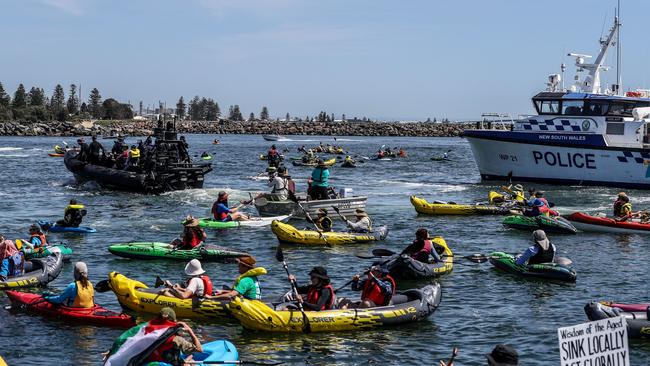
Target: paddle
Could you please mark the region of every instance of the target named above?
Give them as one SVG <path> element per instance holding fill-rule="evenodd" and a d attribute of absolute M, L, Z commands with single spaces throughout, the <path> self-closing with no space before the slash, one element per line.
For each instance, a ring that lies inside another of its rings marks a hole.
<path fill-rule="evenodd" d="M 319 237 L 323 240 L 327 247 L 332 247 L 330 243 L 327 240 L 325 236 L 322 231 L 316 224 L 311 217 L 309 213 L 301 204 L 298 199 L 298 198 L 293 195 L 290 195 L 290 199 L 295 203 L 296 203 L 301 210 L 302 210 L 306 217 L 307 221 L 313 224 L 316 230 L 319 234 Z"/>
<path fill-rule="evenodd" d="M 452 365 L 459 352 L 458 348 L 456 347 L 454 347 L 452 351 L 452 355 L 451 356 L 447 362 L 446 365 Z"/>
<path fill-rule="evenodd" d="M 343 221 L 347 222 L 347 218 L 341 214 L 339 208 L 334 206 L 331 206 L 332 208 L 338 215 Z"/>
<path fill-rule="evenodd" d="M 259 362 L 255 361 L 243 360 L 231 361 L 227 361 L 223 360 L 225 361 L 184 361 L 185 364 L 234 364 L 241 365 L 245 364 L 258 365 L 262 365 L 271 366 L 284 364 L 284 362 L 266 363 Z"/>
<path fill-rule="evenodd" d="M 354 282 L 354 278 L 345 283 L 345 284 L 334 290 L 334 294 L 335 293 L 345 288 L 353 282 Z M 354 276 L 360 276 L 368 273 L 369 272 L 369 268 L 361 273 L 358 273 Z"/>
<path fill-rule="evenodd" d="M 110 284 L 108 280 L 101 280 L 103 281 L 99 281 L 94 287 L 95 291 L 102 293 L 106 292 L 111 291 L 111 289 Z"/>
<path fill-rule="evenodd" d="M 301 299 L 298 292 L 297 285 L 295 281 L 290 279 L 290 281 L 294 294 L 298 300 L 298 306 L 302 314 L 303 318 L 303 333 L 311 333 L 311 326 L 308 318 L 304 310 Z M 275 256 L 277 261 L 282 263 L 283 267 L 285 270 L 289 278 L 291 277 L 286 260 L 285 262 L 283 251 L 279 245 L 276 250 Z"/>

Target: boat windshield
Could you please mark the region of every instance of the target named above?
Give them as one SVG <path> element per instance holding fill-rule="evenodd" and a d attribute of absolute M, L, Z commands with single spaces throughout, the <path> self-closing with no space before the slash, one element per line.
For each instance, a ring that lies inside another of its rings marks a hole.
<path fill-rule="evenodd" d="M 539 115 L 555 115 L 578 116 L 588 115 L 589 116 L 605 116 L 632 117 L 632 112 L 634 108 L 645 107 L 650 107 L 650 101 L 618 100 L 572 100 L 562 99 L 554 100 L 546 99 L 544 100 L 534 100 L 535 107 Z"/>

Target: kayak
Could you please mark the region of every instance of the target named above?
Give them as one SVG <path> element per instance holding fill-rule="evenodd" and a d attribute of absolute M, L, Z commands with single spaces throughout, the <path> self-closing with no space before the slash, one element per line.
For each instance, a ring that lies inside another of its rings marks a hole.
<path fill-rule="evenodd" d="M 502 204 L 512 204 L 513 202 L 510 196 L 507 196 L 501 193 L 499 193 L 495 191 L 490 191 L 488 194 L 488 202 L 491 204 L 495 204 L 499 205 Z M 517 194 L 516 202 L 524 202 L 525 200 L 524 196 Z"/>
<path fill-rule="evenodd" d="M 244 221 L 232 221 L 224 222 L 212 219 L 208 217 L 199 219 L 199 226 L 203 228 L 220 229 L 240 227 L 258 227 L 269 226 L 275 220 L 284 222 L 288 220 L 292 215 L 281 215 L 283 216 L 265 217 L 251 217 L 250 220 Z"/>
<path fill-rule="evenodd" d="M 548 233 L 567 234 L 575 234 L 578 230 L 568 221 L 561 217 L 555 218 L 543 215 L 535 217 L 529 217 L 521 215 L 514 215 L 506 217 L 503 221 L 503 225 L 510 228 L 532 231 L 539 229 L 541 229 Z"/>
<path fill-rule="evenodd" d="M 341 167 L 351 168 L 355 168 L 356 167 L 356 163 L 348 162 L 344 161 L 341 165 Z"/>
<path fill-rule="evenodd" d="M 60 226 L 55 223 L 42 220 L 37 221 L 43 230 L 51 232 L 58 232 L 81 233 L 95 233 L 97 230 L 93 228 L 82 226 L 76 227 L 72 227 Z"/>
<path fill-rule="evenodd" d="M 207 160 L 205 161 L 209 160 L 212 160 L 212 156 L 201 156 L 202 161 L 203 160 Z"/>
<path fill-rule="evenodd" d="M 609 233 L 636 234 L 650 234 L 650 223 L 644 223 L 636 221 L 617 221 L 611 218 L 595 216 L 580 212 L 576 212 L 564 217 L 569 221 L 578 229 L 582 231 L 604 232 Z"/>
<path fill-rule="evenodd" d="M 494 267 L 505 272 L 517 275 L 521 277 L 564 281 L 571 282 L 575 282 L 577 276 L 575 270 L 567 266 L 557 263 L 549 263 L 526 265 L 516 265 L 514 256 L 510 254 L 501 252 L 494 252 L 490 254 L 489 261 Z M 562 257 L 556 258 L 556 262 L 560 261 Z"/>
<path fill-rule="evenodd" d="M 384 240 L 388 234 L 388 228 L 385 226 L 375 228 L 373 232 L 369 233 L 326 232 L 320 233 L 316 231 L 308 230 L 297 230 L 294 226 L 277 221 L 273 221 L 271 225 L 272 232 L 277 236 L 279 242 L 284 243 L 302 245 L 339 245 L 365 243 Z"/>
<path fill-rule="evenodd" d="M 61 254 L 55 253 L 54 255 L 43 258 L 40 258 L 31 260 L 33 266 L 33 270 L 21 276 L 8 278 L 6 281 L 0 281 L 0 290 L 25 287 L 43 286 L 57 278 L 62 269 L 63 263 L 63 258 Z"/>
<path fill-rule="evenodd" d="M 198 259 L 202 261 L 219 262 L 224 262 L 238 257 L 249 256 L 249 254 L 214 245 L 204 244 L 191 249 L 175 249 L 171 244 L 158 242 L 130 242 L 110 245 L 108 249 L 111 254 L 127 258 L 150 260 L 158 259 L 182 261 L 188 261 L 192 259 Z"/>
<path fill-rule="evenodd" d="M 171 307 L 179 318 L 222 318 L 228 316 L 228 301 L 203 299 L 201 300 L 191 299 L 181 299 L 173 297 L 158 295 L 158 289 L 150 288 L 143 283 L 136 280 L 132 280 L 117 272 L 112 272 L 108 274 L 109 286 L 116 296 L 119 303 L 123 306 L 134 311 L 153 314 L 158 314 L 163 307 Z"/>
<path fill-rule="evenodd" d="M 292 161 L 293 166 L 300 166 L 315 167 L 318 165 L 317 161 L 308 162 L 296 161 Z M 324 161 L 326 167 L 327 166 L 331 166 L 335 164 L 336 162 L 336 158 L 332 158 Z"/>
<path fill-rule="evenodd" d="M 357 330 L 364 330 L 378 327 L 399 325 L 426 319 L 438 308 L 441 300 L 441 289 L 440 284 L 436 283 L 417 289 L 413 289 L 398 293 L 392 297 L 392 305 L 380 307 L 363 309 L 342 309 L 305 312 L 312 332 L 323 332 Z M 263 302 L 258 300 L 249 300 L 237 296 L 228 306 L 233 316 L 239 320 L 244 327 L 249 329 L 273 332 L 303 332 L 303 317 L 298 310 L 276 310 Z"/>
<path fill-rule="evenodd" d="M 411 196 L 410 200 L 417 213 L 421 214 L 436 215 L 508 215 L 514 213 L 510 208 L 492 205 L 473 204 L 475 205 L 437 202 L 430 203 L 423 199 L 416 196 Z"/>
<path fill-rule="evenodd" d="M 375 263 L 375 265 L 382 265 L 388 268 L 392 277 L 396 279 L 413 280 L 429 278 L 450 273 L 453 269 L 453 254 L 442 237 L 437 236 L 432 239 L 433 242 L 443 247 L 445 251 L 441 254 L 442 262 L 434 263 L 426 263 L 415 260 L 408 255 L 395 255 L 386 260 Z"/>
<path fill-rule="evenodd" d="M 29 260 L 37 258 L 42 258 L 50 256 L 56 253 L 61 253 L 64 261 L 69 261 L 72 255 L 73 251 L 70 247 L 63 243 L 62 244 L 48 245 L 41 250 L 40 248 L 36 250 L 24 250 L 25 258 Z"/>
<path fill-rule="evenodd" d="M 107 309 L 99 305 L 89 308 L 76 308 L 53 304 L 44 300 L 43 296 L 37 294 L 14 291 L 4 291 L 14 307 L 19 307 L 31 312 L 68 321 L 72 321 L 84 324 L 91 324 L 101 326 L 121 328 L 129 328 L 135 326 L 135 320 L 132 316 L 122 313 L 118 313 Z"/>
<path fill-rule="evenodd" d="M 588 319 L 592 321 L 618 317 L 622 316 L 626 318 L 627 332 L 629 338 L 641 338 L 650 339 L 650 309 L 649 304 L 637 304 L 633 306 L 622 304 L 611 304 L 593 301 L 587 304 L 584 309 Z"/>
<path fill-rule="evenodd" d="M 202 345 L 203 352 L 196 352 L 192 354 L 192 361 L 198 361 L 203 362 L 206 364 L 210 364 L 210 362 L 218 363 L 220 365 L 227 365 L 234 366 L 240 363 L 228 363 L 223 361 L 239 361 L 239 354 L 234 344 L 226 340 L 219 340 L 217 341 L 213 341 Z M 165 362 L 160 365 L 167 365 Z"/>
<path fill-rule="evenodd" d="M 66 154 L 62 153 L 48 153 L 48 156 L 53 157 L 62 157 Z"/>

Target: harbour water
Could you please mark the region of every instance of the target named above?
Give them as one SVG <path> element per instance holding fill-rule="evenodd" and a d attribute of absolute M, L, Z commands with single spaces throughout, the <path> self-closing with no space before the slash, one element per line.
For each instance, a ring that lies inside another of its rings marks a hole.
<path fill-rule="evenodd" d="M 426 321 L 405 326 L 366 331 L 325 334 L 267 334 L 245 330 L 234 321 L 190 322 L 203 342 L 227 337 L 237 346 L 242 359 L 265 362 L 282 361 L 289 365 L 434 364 L 448 357 L 454 345 L 460 348 L 458 365 L 485 365 L 485 356 L 498 342 L 515 346 L 524 365 L 550 365 L 559 363 L 557 328 L 587 321 L 582 307 L 591 300 L 648 301 L 650 276 L 647 263 L 648 237 L 581 233 L 574 236 L 550 236 L 562 255 L 572 259 L 579 277 L 574 285 L 525 280 L 495 271 L 490 264 L 457 263 L 452 273 L 439 279 L 443 289 L 442 306 Z M 2 171 L 0 229 L 8 238 L 26 237 L 29 224 L 39 219 L 57 220 L 70 197 L 79 199 L 89 210 L 83 223 L 97 228 L 98 232 L 87 236 L 49 235 L 50 242 L 65 241 L 75 250 L 73 260 L 87 261 L 93 283 L 106 278 L 108 272 L 117 271 L 153 286 L 156 275 L 180 282 L 185 264 L 159 261 L 144 262 L 115 257 L 106 251 L 110 243 L 134 241 L 171 241 L 181 230 L 180 222 L 185 215 L 205 216 L 220 189 L 230 191 L 232 200 L 247 199 L 250 192 L 266 190 L 266 180 L 255 177 L 264 171 L 265 163 L 257 158 L 271 145 L 259 136 L 220 135 L 221 145 L 211 145 L 215 135 L 187 135 L 193 156 L 205 151 L 213 152 L 215 170 L 206 177 L 205 188 L 148 196 L 106 190 L 89 183 L 78 187 L 60 159 L 46 156 L 54 144 L 61 144 L 61 138 L 0 137 L 0 166 Z M 500 216 L 440 217 L 417 216 L 408 199 L 412 195 L 461 203 L 485 200 L 489 191 L 500 187 L 500 182 L 481 183 L 468 143 L 460 138 L 344 138 L 291 136 L 291 141 L 276 142 L 280 149 L 289 148 L 288 156 L 297 156 L 296 148 L 324 143 L 340 144 L 355 155 L 370 156 L 382 145 L 405 147 L 410 158 L 361 162 L 356 169 L 333 168 L 331 183 L 337 187 L 351 187 L 356 194 L 368 195 L 368 211 L 376 225 L 388 224 L 391 231 L 386 241 L 377 244 L 327 248 L 284 248 L 289 268 L 303 284 L 307 279 L 307 272 L 315 265 L 327 266 L 336 288 L 372 262 L 353 255 L 379 247 L 399 251 L 413 239 L 416 228 L 424 227 L 445 239 L 457 256 L 495 251 L 517 252 L 531 243 L 531 234 L 502 228 Z M 0 308 L 0 353 L 10 365 L 101 365 L 101 352 L 107 351 L 121 330 L 74 325 Z M 262 279 L 263 295 L 278 295 L 290 289 L 283 268 L 273 259 L 277 241 L 269 228 L 208 231 L 209 242 L 250 252 L 270 273 Z M 591 212 L 609 210 L 617 191 L 613 188 L 534 185 L 542 189 L 562 213 L 580 210 Z M 216 284 L 231 284 L 237 270 L 233 264 L 207 264 L 203 266 Z M 631 365 L 650 365 L 650 343 L 631 341 Z M 72 264 L 68 263 L 59 277 L 44 290 L 55 291 L 72 281 Z M 646 191 L 628 191 L 636 210 L 649 207 L 650 201 Z M 305 189 L 309 169 L 288 167 L 299 189 Z M 114 310 L 120 309 L 113 293 L 96 293 L 96 302 Z M 449 161 L 430 161 L 430 157 L 451 150 Z M 9 305 L 6 296 L 0 293 L 0 305 Z M 307 222 L 293 221 L 298 227 L 305 227 Z M 402 283 L 400 289 L 415 285 Z"/>

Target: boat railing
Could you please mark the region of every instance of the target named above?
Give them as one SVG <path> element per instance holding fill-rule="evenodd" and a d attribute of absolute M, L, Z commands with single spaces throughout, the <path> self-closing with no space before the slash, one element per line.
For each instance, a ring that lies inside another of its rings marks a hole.
<path fill-rule="evenodd" d="M 512 130 L 515 122 L 515 120 L 510 114 L 496 113 L 483 113 L 481 116 L 481 120 L 470 121 L 466 121 L 466 123 L 474 124 L 476 130 Z"/>

